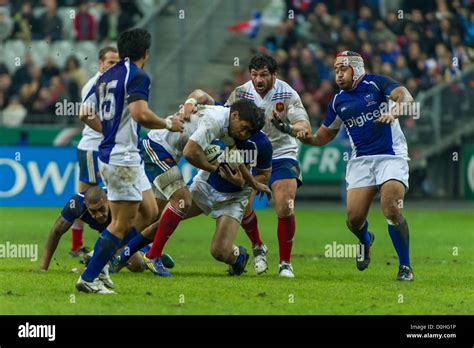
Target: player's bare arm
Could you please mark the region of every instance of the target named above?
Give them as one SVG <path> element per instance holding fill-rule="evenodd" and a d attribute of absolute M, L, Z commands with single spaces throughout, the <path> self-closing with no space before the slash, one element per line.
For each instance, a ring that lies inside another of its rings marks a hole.
<path fill-rule="evenodd" d="M 256 179 L 251 173 L 245 164 L 242 164 L 238 167 L 244 179 L 254 190 L 263 194 L 263 193 L 267 194 L 269 201 L 271 198 L 271 191 L 269 187 L 267 185 L 260 182 L 256 180 Z"/>
<path fill-rule="evenodd" d="M 133 119 L 141 125 L 147 128 L 152 129 L 163 129 L 165 128 L 173 132 L 181 132 L 183 129 L 183 120 L 179 115 L 175 115 L 169 116 L 165 119 L 158 117 L 154 112 L 149 109 L 147 101 L 139 99 L 133 102 L 128 105 L 129 110 L 131 115 Z"/>
<path fill-rule="evenodd" d="M 401 86 L 393 89 L 390 94 L 389 99 L 393 101 L 396 104 L 392 108 L 389 113 L 383 114 L 375 120 L 375 122 L 382 123 L 392 123 L 396 119 L 401 116 L 406 116 L 399 113 L 401 112 L 395 112 L 395 110 L 402 110 L 405 108 L 400 107 L 401 103 L 407 104 L 411 104 L 415 102 L 413 97 L 405 87 Z M 410 109 L 415 110 L 415 107 Z"/>
<path fill-rule="evenodd" d="M 301 142 L 308 145 L 317 146 L 321 146 L 325 145 L 333 140 L 336 136 L 338 132 L 338 129 L 332 129 L 322 125 L 316 132 L 313 136 L 310 131 L 309 133 L 305 130 L 298 132 L 297 137 Z"/>
<path fill-rule="evenodd" d="M 183 116 L 184 120 L 189 120 L 191 114 L 197 110 L 196 107 L 198 104 L 203 105 L 215 105 L 215 100 L 211 96 L 201 89 L 197 89 L 193 91 L 188 96 L 180 112 Z"/>
<path fill-rule="evenodd" d="M 311 127 L 309 122 L 305 120 L 301 120 L 292 124 L 292 133 L 291 131 L 290 135 L 296 138 L 298 134 L 302 132 L 307 132 L 307 134 L 311 134 Z"/>
<path fill-rule="evenodd" d="M 189 140 L 183 150 L 183 155 L 190 164 L 199 169 L 204 170 L 208 172 L 213 172 L 217 169 L 217 165 L 210 164 L 203 150 L 199 144 L 192 140 Z"/>
<path fill-rule="evenodd" d="M 49 267 L 52 258 L 59 242 L 59 241 L 63 234 L 67 232 L 72 225 L 72 223 L 66 220 L 60 215 L 55 222 L 49 233 L 48 238 L 46 242 L 43 254 L 40 265 L 40 271 L 47 271 Z"/>
<path fill-rule="evenodd" d="M 227 180 L 238 186 L 242 187 L 245 183 L 241 170 L 239 169 L 234 173 L 230 170 L 228 166 L 220 166 L 218 170 L 220 175 Z M 262 170 L 257 168 L 256 173 L 254 177 L 255 181 L 263 184 L 267 183 L 270 177 L 271 173 L 271 168 Z"/>
<path fill-rule="evenodd" d="M 91 128 L 96 131 L 100 133 L 102 133 L 102 126 L 98 116 L 92 109 L 88 104 L 82 104 L 80 108 L 80 112 L 79 116 L 81 121 L 88 125 Z"/>
<path fill-rule="evenodd" d="M 269 180 L 271 175 L 272 167 L 265 169 L 261 169 L 257 168 L 256 171 L 256 175 L 254 176 L 255 180 L 263 184 L 267 184 Z"/>

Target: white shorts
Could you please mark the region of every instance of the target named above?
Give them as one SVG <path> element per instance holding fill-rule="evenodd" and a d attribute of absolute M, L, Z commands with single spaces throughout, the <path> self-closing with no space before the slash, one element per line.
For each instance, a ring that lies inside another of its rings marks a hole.
<path fill-rule="evenodd" d="M 194 180 L 190 188 L 193 201 L 203 212 L 206 215 L 212 212 L 211 216 L 215 219 L 217 219 L 222 216 L 230 216 L 240 223 L 242 219 L 252 191 L 249 187 L 242 191 L 229 193 L 225 193 L 218 191 L 205 181 L 199 180 Z"/>
<path fill-rule="evenodd" d="M 142 201 L 142 192 L 151 189 L 151 185 L 145 173 L 143 165 L 135 166 L 118 166 L 101 162 L 99 158 L 98 163 L 102 179 L 107 189 L 107 196 L 110 201 Z"/>
<path fill-rule="evenodd" d="M 379 186 L 389 180 L 394 179 L 403 183 L 407 190 L 409 186 L 408 182 L 409 174 L 409 169 L 407 160 L 401 156 L 387 155 L 374 155 L 370 156 L 363 156 L 354 158 L 349 161 L 346 170 L 346 175 L 347 189 L 374 186 Z"/>

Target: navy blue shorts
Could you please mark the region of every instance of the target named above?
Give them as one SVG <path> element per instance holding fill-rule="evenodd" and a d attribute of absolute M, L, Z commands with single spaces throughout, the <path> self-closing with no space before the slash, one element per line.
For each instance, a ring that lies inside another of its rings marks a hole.
<path fill-rule="evenodd" d="M 298 187 L 302 185 L 302 179 L 301 170 L 298 161 L 291 159 L 287 158 L 278 159 L 272 160 L 272 171 L 269 182 L 269 186 L 271 189 L 272 184 L 276 181 L 283 179 L 289 179 L 296 178 Z"/>
<path fill-rule="evenodd" d="M 79 176 L 79 180 L 82 182 L 93 185 L 103 185 L 100 174 L 98 166 L 98 151 L 87 150 L 83 150 L 77 149 L 77 154 L 79 165 L 80 172 Z"/>
<path fill-rule="evenodd" d="M 153 182 L 157 176 L 162 174 L 177 165 L 177 164 L 172 156 L 164 147 L 148 138 L 148 135 L 142 140 L 143 150 L 143 156 L 145 167 L 145 172 L 150 182 Z"/>

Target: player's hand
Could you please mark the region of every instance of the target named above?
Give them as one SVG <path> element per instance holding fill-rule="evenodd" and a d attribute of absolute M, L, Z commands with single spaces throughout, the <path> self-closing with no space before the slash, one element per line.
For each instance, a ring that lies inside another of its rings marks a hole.
<path fill-rule="evenodd" d="M 377 118 L 376 117 L 375 122 L 380 123 L 390 124 L 394 122 L 395 121 L 395 117 L 390 113 L 386 113 L 384 114 L 383 114 Z"/>
<path fill-rule="evenodd" d="M 197 112 L 197 106 L 194 105 L 190 103 L 186 103 L 181 107 L 179 111 L 180 115 L 182 115 L 184 121 L 189 121 L 193 113 Z"/>
<path fill-rule="evenodd" d="M 260 197 L 260 200 L 262 200 L 263 196 L 266 194 L 269 201 L 270 201 L 272 197 L 272 193 L 269 187 L 266 185 L 259 182 L 255 182 L 252 186 L 252 187 L 256 192 L 257 190 L 257 195 L 261 196 Z"/>
<path fill-rule="evenodd" d="M 236 170 L 235 173 L 230 169 L 229 165 L 225 164 L 223 164 L 219 166 L 218 172 L 221 177 L 232 183 L 237 186 L 241 187 L 244 185 L 245 181 L 242 175 L 239 170 Z"/>
<path fill-rule="evenodd" d="M 301 139 L 305 139 L 311 136 L 312 134 L 309 132 L 305 130 L 301 130 L 297 132 L 296 137 L 297 138 L 301 140 Z"/>
<path fill-rule="evenodd" d="M 177 113 L 175 113 L 175 114 L 166 118 L 166 127 L 169 131 L 174 132 L 182 132 L 184 128 L 183 122 L 184 123 L 183 117 Z"/>
<path fill-rule="evenodd" d="M 282 132 L 287 134 L 291 134 L 293 129 L 293 126 L 288 122 L 283 121 L 278 113 L 274 110 L 273 111 L 273 116 L 271 119 L 272 124 L 278 129 Z"/>

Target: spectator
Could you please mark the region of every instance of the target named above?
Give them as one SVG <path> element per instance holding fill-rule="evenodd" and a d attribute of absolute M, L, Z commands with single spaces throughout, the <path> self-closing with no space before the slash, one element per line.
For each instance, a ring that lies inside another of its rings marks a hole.
<path fill-rule="evenodd" d="M 21 10 L 16 13 L 13 18 L 14 22 L 12 37 L 13 39 L 17 39 L 29 42 L 33 39 L 39 39 L 40 37 L 37 20 L 34 16 L 33 17 L 31 3 L 28 1 L 24 1 L 21 6 Z"/>
<path fill-rule="evenodd" d="M 378 47 L 381 43 L 389 41 L 394 42 L 396 38 L 396 36 L 393 32 L 388 29 L 383 20 L 377 20 L 374 24 L 374 29 L 370 36 L 371 36 L 371 40 L 374 45 Z"/>
<path fill-rule="evenodd" d="M 120 33 L 134 24 L 132 20 L 128 14 L 122 11 L 118 0 L 111 0 L 106 3 L 106 12 L 102 16 L 100 20 L 99 27 L 99 40 L 104 41 L 116 41 Z"/>
<path fill-rule="evenodd" d="M 93 40 L 95 37 L 95 20 L 93 16 L 89 12 L 89 4 L 84 0 L 79 4 L 79 10 L 74 19 L 75 39 L 79 41 L 82 40 Z"/>
<path fill-rule="evenodd" d="M 86 80 L 86 74 L 85 69 L 81 68 L 79 60 L 74 56 L 71 55 L 66 59 L 65 68 L 64 70 L 67 72 L 70 78 L 78 87 L 78 88 L 83 86 L 85 84 Z"/>
<path fill-rule="evenodd" d="M 39 20 L 39 27 L 41 31 L 41 38 L 49 42 L 62 39 L 62 20 L 58 17 L 57 12 L 56 0 L 43 0 L 46 10 L 41 16 Z"/>
<path fill-rule="evenodd" d="M 6 72 L 2 72 L 1 74 L 0 72 L 0 110 L 4 109 L 9 103 L 10 99 L 13 89 L 11 88 L 12 84 L 12 80 L 10 75 Z"/>
<path fill-rule="evenodd" d="M 25 55 L 24 60 L 20 66 L 14 73 L 12 79 L 12 88 L 17 91 L 20 90 L 21 86 L 31 81 L 30 69 L 33 65 L 32 55 L 29 51 Z"/>
<path fill-rule="evenodd" d="M 10 36 L 13 28 L 13 23 L 11 19 L 6 12 L 2 9 L 0 9 L 0 43 L 1 43 Z"/>
<path fill-rule="evenodd" d="M 46 59 L 45 64 L 42 68 L 42 75 L 47 83 L 49 84 L 50 80 L 53 76 L 59 76 L 60 74 L 60 69 L 55 65 L 54 60 L 50 55 Z"/>
<path fill-rule="evenodd" d="M 21 104 L 18 95 L 12 96 L 8 105 L 3 111 L 3 125 L 10 127 L 15 127 L 21 125 L 27 114 L 27 111 L 23 105 Z"/>

